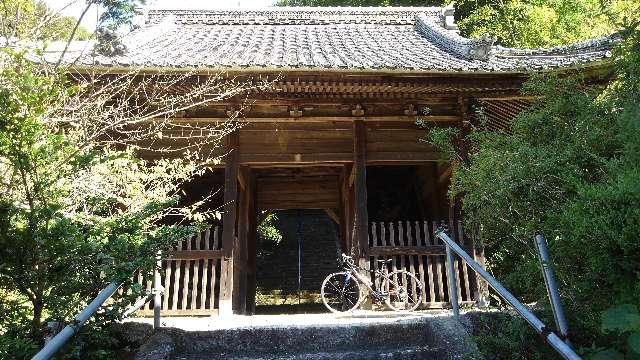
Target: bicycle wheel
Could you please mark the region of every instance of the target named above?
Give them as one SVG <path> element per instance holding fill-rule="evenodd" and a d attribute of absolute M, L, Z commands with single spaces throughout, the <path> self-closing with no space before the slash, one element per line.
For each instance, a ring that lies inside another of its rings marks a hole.
<path fill-rule="evenodd" d="M 385 280 L 383 289 L 388 294 L 385 300 L 385 304 L 392 310 L 399 311 L 413 311 L 421 304 L 423 296 L 423 290 L 419 279 L 413 274 L 404 270 L 398 270 L 389 274 Z"/>
<path fill-rule="evenodd" d="M 323 282 L 321 290 L 322 303 L 332 312 L 335 313 L 348 312 L 354 310 L 359 304 L 361 294 L 358 281 L 348 272 L 337 272 L 327 276 Z"/>

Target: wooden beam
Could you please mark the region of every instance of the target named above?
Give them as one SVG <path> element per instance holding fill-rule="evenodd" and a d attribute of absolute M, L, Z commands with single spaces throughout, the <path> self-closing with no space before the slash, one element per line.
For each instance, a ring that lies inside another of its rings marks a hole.
<path fill-rule="evenodd" d="M 380 246 L 372 247 L 369 251 L 369 255 L 374 256 L 384 256 L 407 255 L 444 255 L 446 251 L 444 246 L 438 245 L 433 245 L 431 246 L 396 246 L 398 247 L 390 246 Z"/>
<path fill-rule="evenodd" d="M 184 260 L 217 259 L 222 258 L 223 254 L 221 250 L 179 250 L 177 251 L 173 251 L 167 252 L 167 260 Z"/>
<path fill-rule="evenodd" d="M 324 210 L 327 214 L 336 224 L 340 225 L 340 219 L 335 209 L 331 208 L 325 208 Z"/>
<path fill-rule="evenodd" d="M 453 122 L 460 121 L 460 117 L 456 115 L 432 115 L 416 116 L 394 115 L 392 116 L 315 116 L 293 117 L 239 117 L 233 120 L 240 123 L 316 123 L 339 122 L 352 122 L 356 121 L 375 122 L 405 122 L 414 123 L 418 118 L 427 122 Z M 212 117 L 185 117 L 183 118 L 174 118 L 168 119 L 172 123 L 202 123 L 221 124 L 229 121 L 228 117 L 222 117 L 218 118 Z M 150 122 L 157 121 L 152 119 Z M 161 119 L 165 122 L 168 120 Z"/>
<path fill-rule="evenodd" d="M 449 164 L 449 166 L 439 175 L 438 179 L 438 183 L 440 184 L 444 182 L 450 178 L 452 173 L 453 168 L 453 164 Z"/>
<path fill-rule="evenodd" d="M 307 165 L 312 164 L 316 165 L 327 164 L 344 164 L 353 162 L 353 155 L 348 153 L 320 153 L 298 154 L 287 154 L 245 153 L 240 155 L 240 164 L 245 165 L 259 166 L 267 164 L 272 166 L 291 165 Z M 439 153 L 426 150 L 423 152 L 412 151 L 402 152 L 369 152 L 366 161 L 367 164 L 374 164 L 395 163 L 404 164 L 426 162 L 439 161 L 442 159 Z M 349 181 L 350 187 L 353 183 L 353 179 L 349 173 Z"/>
<path fill-rule="evenodd" d="M 233 261 L 236 236 L 237 189 L 238 167 L 238 132 L 236 130 L 227 136 L 227 153 L 225 167 L 224 202 L 223 228 L 222 241 L 222 249 L 224 256 L 221 267 L 219 311 L 221 315 L 227 316 L 233 314 L 233 276 L 234 270 Z"/>
<path fill-rule="evenodd" d="M 355 174 L 356 168 L 354 167 L 352 167 L 349 177 L 348 182 L 348 187 L 352 187 L 354 183 L 355 179 Z"/>

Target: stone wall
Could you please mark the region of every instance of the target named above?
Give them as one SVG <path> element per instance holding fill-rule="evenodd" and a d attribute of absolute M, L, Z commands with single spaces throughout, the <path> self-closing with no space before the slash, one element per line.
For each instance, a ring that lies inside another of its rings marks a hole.
<path fill-rule="evenodd" d="M 257 253 L 257 285 L 259 292 L 265 293 L 274 292 L 291 293 L 298 291 L 298 241 L 300 241 L 301 259 L 300 263 L 301 277 L 300 289 L 312 292 L 319 292 L 323 279 L 330 273 L 338 270 L 339 242 L 339 232 L 337 224 L 327 216 L 323 210 L 283 210 L 276 213 L 278 218 L 274 225 L 282 233 L 282 240 L 277 244 L 271 243 L 262 239 L 258 239 Z"/>

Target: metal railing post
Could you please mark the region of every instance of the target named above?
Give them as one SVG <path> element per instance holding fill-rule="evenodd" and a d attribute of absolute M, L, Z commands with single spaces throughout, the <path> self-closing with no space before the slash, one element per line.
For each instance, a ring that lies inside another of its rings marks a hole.
<path fill-rule="evenodd" d="M 453 254 L 449 245 L 445 243 L 446 245 L 446 259 L 447 275 L 449 296 L 453 313 L 455 317 L 459 317 L 459 306 L 457 294 L 458 291 L 457 286 L 456 276 L 456 272 L 454 268 L 454 259 Z"/>
<path fill-rule="evenodd" d="M 161 280 L 160 271 L 162 264 L 161 253 L 159 250 L 156 256 L 156 265 L 154 268 L 153 291 L 154 295 L 154 320 L 153 329 L 159 329 L 161 325 L 160 316 L 162 300 L 161 296 L 164 289 L 161 284 Z"/>
<path fill-rule="evenodd" d="M 75 317 L 72 323 L 68 325 L 47 343 L 31 360 L 48 360 L 73 336 L 77 333 L 77 332 L 92 315 L 99 309 L 101 305 L 115 293 L 119 287 L 118 283 L 112 282 L 103 289 L 99 293 L 93 301 L 79 314 Z"/>
<path fill-rule="evenodd" d="M 565 315 L 564 309 L 558 292 L 558 288 L 552 264 L 551 263 L 545 238 L 541 235 L 536 235 L 534 239 L 537 247 L 543 275 L 553 314 L 556 326 L 560 336 L 562 338 L 566 341 L 568 336 L 568 324 Z"/>
<path fill-rule="evenodd" d="M 564 359 L 571 360 L 581 360 L 580 356 L 576 354 L 574 350 L 557 335 L 553 332 L 550 332 L 542 321 L 525 306 L 520 302 L 499 282 L 492 276 L 477 262 L 446 234 L 444 230 L 440 229 L 435 232 L 435 236 L 441 239 L 449 248 L 463 259 L 469 267 L 470 267 L 479 275 L 486 280 L 493 289 L 505 300 L 510 304 L 517 313 L 521 316 L 534 328 L 536 332 L 544 337 L 549 345 L 555 349 Z"/>

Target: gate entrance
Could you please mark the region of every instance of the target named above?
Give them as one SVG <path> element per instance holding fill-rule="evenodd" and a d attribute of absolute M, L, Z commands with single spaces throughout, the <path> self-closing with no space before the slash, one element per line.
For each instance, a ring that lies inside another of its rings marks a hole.
<path fill-rule="evenodd" d="M 264 219 L 258 227 L 256 253 L 256 314 L 326 312 L 320 300 L 320 287 L 325 276 L 337 270 L 337 260 L 340 253 L 339 227 L 327 214 L 324 210 L 312 209 L 297 209 L 268 212 L 261 215 Z"/>

